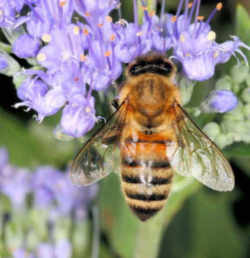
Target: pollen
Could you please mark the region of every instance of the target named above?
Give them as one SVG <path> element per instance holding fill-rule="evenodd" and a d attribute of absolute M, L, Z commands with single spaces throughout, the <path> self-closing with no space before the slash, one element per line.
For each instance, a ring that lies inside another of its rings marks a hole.
<path fill-rule="evenodd" d="M 92 15 L 88 12 L 86 12 L 83 14 L 87 17 L 90 17 Z"/>
<path fill-rule="evenodd" d="M 100 28 L 103 27 L 103 23 L 99 23 L 97 26 Z"/>
<path fill-rule="evenodd" d="M 45 43 L 49 43 L 51 40 L 51 35 L 46 33 L 42 35 L 42 39 Z"/>
<path fill-rule="evenodd" d="M 185 42 L 185 38 L 183 34 L 180 35 L 180 40 L 181 42 Z"/>
<path fill-rule="evenodd" d="M 89 33 L 88 29 L 87 28 L 83 28 L 82 33 L 83 31 L 83 34 L 87 36 Z"/>
<path fill-rule="evenodd" d="M 219 52 L 217 51 L 215 51 L 213 57 L 216 58 L 219 56 Z"/>
<path fill-rule="evenodd" d="M 83 54 L 80 54 L 80 60 L 81 62 L 85 62 L 87 60 L 87 56 Z"/>
<path fill-rule="evenodd" d="M 86 107 L 85 110 L 87 113 L 90 113 L 91 111 L 90 107 Z"/>
<path fill-rule="evenodd" d="M 109 50 L 105 52 L 104 55 L 106 57 L 108 57 L 113 53 Z"/>
<path fill-rule="evenodd" d="M 150 10 L 149 16 L 152 17 L 157 13 L 153 10 L 151 12 Z"/>
<path fill-rule="evenodd" d="M 75 35 L 79 35 L 80 30 L 79 26 L 74 26 L 73 28 L 73 32 Z"/>
<path fill-rule="evenodd" d="M 67 1 L 60 1 L 59 4 L 60 7 L 62 7 L 66 5 Z"/>
<path fill-rule="evenodd" d="M 211 41 L 214 41 L 216 38 L 216 33 L 214 31 L 210 31 L 207 36 L 207 39 Z"/>
<path fill-rule="evenodd" d="M 116 37 L 115 38 L 115 34 L 112 34 L 110 37 L 110 41 L 114 41 Z"/>
<path fill-rule="evenodd" d="M 106 21 L 112 23 L 113 20 L 111 16 L 106 16 Z"/>
<path fill-rule="evenodd" d="M 137 31 L 136 36 L 140 37 L 141 35 L 142 37 L 143 32 L 142 34 L 142 31 L 138 32 Z"/>
<path fill-rule="evenodd" d="M 223 4 L 220 2 L 216 5 L 216 9 L 219 11 L 223 8 Z"/>
<path fill-rule="evenodd" d="M 193 2 L 191 2 L 188 4 L 188 8 L 191 8 L 193 6 Z"/>
<path fill-rule="evenodd" d="M 76 82 L 78 82 L 80 80 L 79 77 L 75 77 L 74 80 Z"/>
<path fill-rule="evenodd" d="M 172 16 L 171 18 L 171 22 L 175 23 L 177 20 L 177 16 Z"/>
<path fill-rule="evenodd" d="M 39 53 L 37 56 L 37 60 L 41 62 L 45 61 L 46 59 L 46 55 L 43 53 Z"/>
<path fill-rule="evenodd" d="M 206 18 L 203 16 L 198 16 L 195 18 L 199 21 L 202 21 Z"/>
<path fill-rule="evenodd" d="M 148 9 L 148 7 L 146 6 L 142 6 L 142 10 L 147 11 Z"/>

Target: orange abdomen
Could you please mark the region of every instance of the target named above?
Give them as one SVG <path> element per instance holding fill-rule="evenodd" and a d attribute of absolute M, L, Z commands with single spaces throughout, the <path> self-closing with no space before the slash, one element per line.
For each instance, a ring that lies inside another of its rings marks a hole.
<path fill-rule="evenodd" d="M 147 135 L 140 132 L 137 133 L 137 138 L 133 137 L 134 133 L 131 129 L 131 133 L 127 130 L 121 142 L 120 150 L 121 152 L 121 182 L 126 201 L 134 213 L 138 216 L 140 220 L 145 221 L 158 212 L 165 204 L 169 194 L 173 175 L 173 173 L 166 155 L 167 145 L 170 141 L 170 137 L 160 134 Z"/>

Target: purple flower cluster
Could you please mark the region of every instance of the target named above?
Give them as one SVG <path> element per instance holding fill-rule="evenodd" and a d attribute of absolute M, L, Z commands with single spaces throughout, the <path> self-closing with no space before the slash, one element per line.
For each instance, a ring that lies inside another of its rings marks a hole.
<path fill-rule="evenodd" d="M 13 52 L 20 58 L 34 58 L 43 69 L 26 71 L 27 79 L 18 89 L 18 96 L 23 101 L 15 106 L 25 106 L 36 111 L 38 120 L 42 121 L 44 117 L 53 115 L 63 108 L 60 126 L 62 132 L 75 137 L 80 137 L 90 130 L 98 119 L 95 112 L 95 102 L 91 92 L 104 90 L 122 74 L 122 65 L 130 62 L 135 58 L 152 50 L 164 53 L 171 49 L 173 53 L 173 57 L 182 63 L 184 72 L 189 79 L 200 81 L 206 80 L 212 77 L 217 64 L 227 62 L 232 55 L 239 54 L 246 60 L 245 55 L 241 52 L 240 47 L 250 49 L 235 36 L 230 40 L 220 44 L 215 41 L 216 35 L 211 29 L 209 23 L 217 11 L 221 10 L 222 4 L 218 4 L 207 20 L 199 14 L 201 0 L 194 0 L 192 4 L 187 0 L 180 0 L 176 16 L 164 12 L 166 2 L 162 0 L 162 11 L 158 17 L 154 12 L 149 12 L 143 0 L 142 5 L 144 13 L 142 25 L 138 21 L 138 6 L 134 0 L 134 23 L 129 23 L 120 17 L 116 22 L 109 16 L 110 12 L 116 10 L 119 16 L 120 1 L 116 0 L 25 0 L 21 1 L 2 1 L 6 4 L 0 4 L 0 26 L 15 27 L 25 22 L 26 33 L 17 38 L 13 44 Z M 21 17 L 20 12 L 24 6 L 30 11 L 25 15 Z"/>
<path fill-rule="evenodd" d="M 42 243 L 37 247 L 36 251 L 32 252 L 32 253 L 27 251 L 23 248 L 19 248 L 15 250 L 12 252 L 13 258 L 70 258 L 72 254 L 71 245 L 67 240 L 62 240 L 57 243 L 56 244 L 55 246 L 49 243 Z"/>
<path fill-rule="evenodd" d="M 73 213 L 75 217 L 80 220 L 86 215 L 87 207 L 90 202 L 95 196 L 97 192 L 97 184 L 90 187 L 79 188 L 72 185 L 68 177 L 67 173 L 63 173 L 50 167 L 39 167 L 33 172 L 11 166 L 8 162 L 8 154 L 5 149 L 1 148 L 0 151 L 0 192 L 9 198 L 13 207 L 17 208 L 21 207 L 25 207 L 27 194 L 32 194 L 34 200 L 33 207 L 36 209 L 43 209 L 53 211 L 53 214 L 57 216 L 71 216 Z"/>

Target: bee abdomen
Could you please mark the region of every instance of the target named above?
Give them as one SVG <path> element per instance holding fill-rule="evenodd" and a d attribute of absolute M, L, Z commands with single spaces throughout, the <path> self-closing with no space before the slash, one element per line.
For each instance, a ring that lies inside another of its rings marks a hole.
<path fill-rule="evenodd" d="M 128 170 L 124 168 L 122 172 L 122 186 L 126 201 L 132 210 L 137 216 L 140 220 L 144 221 L 155 215 L 158 211 L 164 207 L 170 191 L 171 183 L 173 175 L 171 169 L 167 169 L 168 171 L 165 170 L 165 173 L 161 173 L 160 176 L 153 176 L 145 182 L 145 178 L 136 174 L 136 170 L 134 167 L 133 172 Z M 156 168 L 151 172 L 155 172 Z"/>

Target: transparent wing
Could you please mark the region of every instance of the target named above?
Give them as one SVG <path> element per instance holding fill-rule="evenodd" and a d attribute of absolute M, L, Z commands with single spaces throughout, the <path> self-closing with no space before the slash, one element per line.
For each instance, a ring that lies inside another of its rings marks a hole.
<path fill-rule="evenodd" d="M 176 135 L 176 142 L 170 145 L 167 149 L 167 155 L 174 170 L 181 175 L 186 176 L 192 176 L 205 185 L 217 191 L 231 191 L 234 186 L 234 175 L 230 165 L 219 149 L 195 124 L 188 115 L 181 107 L 178 103 L 175 106 L 175 111 L 179 119 L 173 125 Z"/>
<path fill-rule="evenodd" d="M 119 157 L 119 152 L 117 147 L 117 143 L 119 139 L 121 130 L 124 125 L 126 117 L 126 110 L 127 103 L 124 102 L 120 106 L 115 113 L 113 113 L 104 126 L 97 131 L 84 145 L 74 159 L 71 168 L 70 173 L 70 177 L 73 183 L 77 185 L 87 185 L 92 184 L 106 176 L 111 173 L 116 166 L 118 169 Z"/>

